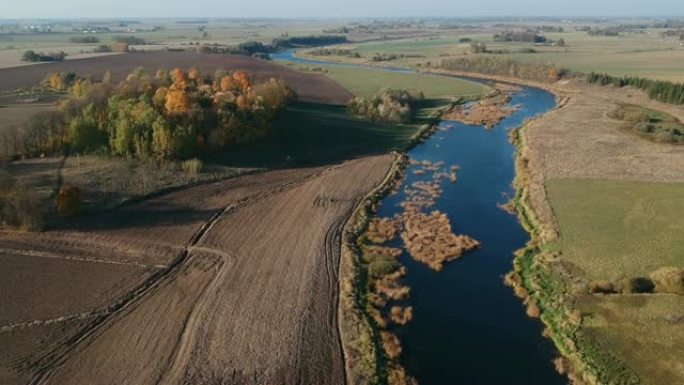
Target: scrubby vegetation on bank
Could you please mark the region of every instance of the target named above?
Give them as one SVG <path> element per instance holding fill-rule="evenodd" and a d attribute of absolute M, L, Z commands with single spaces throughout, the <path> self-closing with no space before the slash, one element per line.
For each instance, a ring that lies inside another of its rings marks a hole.
<path fill-rule="evenodd" d="M 662 102 L 674 104 L 684 104 L 684 83 L 675 83 L 667 81 L 647 79 L 646 78 L 625 76 L 619 77 L 591 72 L 586 77 L 587 82 L 592 84 L 607 85 L 612 85 L 616 87 L 620 87 L 631 86 L 645 91 L 651 98 Z"/>
<path fill-rule="evenodd" d="M 544 82 L 555 82 L 567 75 L 568 71 L 553 64 L 538 62 L 531 63 L 519 61 L 511 58 L 490 56 L 479 56 L 472 58 L 448 58 L 441 61 L 440 68 L 451 71 L 472 72 L 493 75 L 517 77 L 523 79 Z"/>
<path fill-rule="evenodd" d="M 664 112 L 638 106 L 622 104 L 611 113 L 611 117 L 621 120 L 627 123 L 626 128 L 640 135 L 658 142 L 678 144 L 684 143 L 684 125 L 675 117 Z"/>
<path fill-rule="evenodd" d="M 381 335 L 368 311 L 371 283 L 363 250 L 363 236 L 373 215 L 375 203 L 391 190 L 400 178 L 407 159 L 403 156 L 397 155 L 393 166 L 383 183 L 370 193 L 352 215 L 343 233 L 340 275 L 340 326 L 347 371 L 347 382 L 351 384 L 393 384 L 410 383 L 408 377 L 402 367 L 388 363 L 388 356 L 397 358 L 400 353 L 400 345 L 393 343 L 399 340 L 388 334 Z M 396 270 L 393 274 L 401 273 Z"/>
<path fill-rule="evenodd" d="M 159 70 L 153 75 L 141 68 L 131 73 L 118 85 L 113 84 L 106 73 L 101 82 L 64 73 L 50 75 L 44 83 L 44 87 L 67 92 L 69 97 L 59 104 L 59 114 L 50 116 L 46 121 L 29 127 L 28 143 L 24 146 L 26 156 L 68 151 L 83 153 L 102 153 L 131 158 L 164 160 L 189 159 L 206 153 L 256 141 L 269 133 L 269 123 L 286 104 L 294 98 L 294 93 L 279 80 L 274 79 L 258 84 L 252 84 L 247 73 L 240 71 L 229 73 L 220 71 L 210 76 L 193 69 L 187 72 L 178 69 L 168 72 Z"/>
<path fill-rule="evenodd" d="M 414 93 L 404 90 L 385 88 L 372 97 L 357 97 L 350 101 L 348 105 L 350 112 L 358 116 L 363 116 L 375 121 L 386 123 L 409 123 L 412 119 L 415 109 L 420 103 L 424 101 L 424 96 L 422 92 Z"/>

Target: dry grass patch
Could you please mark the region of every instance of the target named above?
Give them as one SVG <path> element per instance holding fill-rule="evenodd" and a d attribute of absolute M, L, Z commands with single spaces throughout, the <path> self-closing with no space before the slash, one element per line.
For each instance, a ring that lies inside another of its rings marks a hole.
<path fill-rule="evenodd" d="M 402 352 L 401 344 L 399 338 L 395 334 L 385 331 L 381 331 L 380 334 L 382 347 L 389 360 L 395 360 L 399 358 Z"/>
<path fill-rule="evenodd" d="M 456 106 L 442 117 L 446 120 L 458 121 L 472 125 L 481 125 L 487 128 L 491 128 L 514 113 L 517 108 L 506 106 L 510 101 L 510 97 L 506 92 L 492 97 L 481 100 L 470 105 Z"/>
<path fill-rule="evenodd" d="M 373 218 L 368 226 L 367 235 L 368 240 L 374 243 L 380 244 L 385 243 L 395 238 L 396 235 L 399 229 L 399 222 L 394 218 Z"/>
<path fill-rule="evenodd" d="M 413 308 L 411 307 L 392 306 L 390 310 L 390 319 L 396 324 L 401 325 L 405 325 L 412 320 L 413 316 Z"/>

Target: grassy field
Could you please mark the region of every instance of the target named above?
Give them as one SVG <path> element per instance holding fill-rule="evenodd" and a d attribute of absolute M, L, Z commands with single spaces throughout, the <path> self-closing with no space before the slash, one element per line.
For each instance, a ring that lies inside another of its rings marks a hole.
<path fill-rule="evenodd" d="M 565 266 L 569 266 L 574 276 L 588 280 L 609 280 L 615 283 L 624 278 L 643 277 L 664 266 L 684 267 L 684 240 L 681 236 L 684 220 L 680 214 L 684 211 L 684 183 L 654 183 L 605 180 L 558 179 L 547 182 L 548 195 L 560 228 L 560 240 L 548 246 L 551 251 L 560 251 Z M 648 385 L 681 383 L 684 378 L 684 366 L 681 361 L 684 351 L 684 330 L 682 324 L 684 297 L 671 294 L 633 294 L 595 295 L 581 294 L 573 306 L 583 314 L 583 321 L 578 334 L 590 342 L 594 363 L 605 376 L 615 383 L 630 376 L 619 363 L 623 363 L 639 377 L 640 383 Z"/>
<path fill-rule="evenodd" d="M 458 96 L 479 95 L 485 92 L 486 87 L 476 83 L 459 79 L 440 77 L 416 73 L 402 73 L 371 69 L 355 68 L 327 67 L 326 75 L 340 84 L 358 96 L 369 96 L 374 94 L 385 87 L 415 91 L 422 91 L 427 99 L 443 99 Z"/>
<path fill-rule="evenodd" d="M 684 297 L 676 295 L 636 295 L 598 296 L 586 296 L 578 302 L 577 307 L 585 314 L 582 330 L 600 350 L 611 352 L 638 374 L 643 385 L 680 384 L 684 379 L 684 364 L 681 359 L 684 355 L 684 334 L 682 330 L 682 309 L 684 309 Z"/>
<path fill-rule="evenodd" d="M 684 183 L 653 183 L 599 180 L 585 180 L 567 179 L 549 181 L 547 185 L 550 200 L 560 228 L 561 238 L 556 246 L 563 252 L 563 259 L 577 267 L 586 279 L 616 279 L 623 274 L 628 277 L 645 276 L 663 266 L 684 267 L 684 239 L 681 235 L 684 228 Z"/>

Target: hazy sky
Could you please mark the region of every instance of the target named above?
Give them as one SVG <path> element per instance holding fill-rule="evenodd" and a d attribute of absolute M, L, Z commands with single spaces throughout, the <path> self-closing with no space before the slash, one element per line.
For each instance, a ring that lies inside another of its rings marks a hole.
<path fill-rule="evenodd" d="M 465 16 L 684 16 L 684 0 L 483 0 L 204 0 L 0 0 L 0 18 L 62 18 L 85 17 L 290 17 L 350 17 Z"/>

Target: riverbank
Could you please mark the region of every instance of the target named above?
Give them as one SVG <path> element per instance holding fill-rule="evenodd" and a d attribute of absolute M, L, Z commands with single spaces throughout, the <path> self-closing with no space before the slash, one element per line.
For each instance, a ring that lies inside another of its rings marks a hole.
<path fill-rule="evenodd" d="M 668 230 L 680 221 L 668 214 L 681 210 L 681 195 L 675 195 L 684 179 L 682 167 L 684 152 L 680 147 L 663 143 L 651 143 L 627 132 L 609 115 L 616 105 L 627 102 L 682 115 L 681 108 L 651 101 L 641 91 L 595 87 L 579 81 L 563 83 L 561 107 L 525 125 L 512 136 L 518 150 L 516 158 L 516 206 L 521 220 L 533 239 L 516 255 L 515 270 L 506 281 L 525 302 L 530 315 L 540 316 L 546 327 L 545 334 L 553 340 L 563 357 L 555 365 L 576 384 L 650 384 L 677 383 L 684 378 L 684 370 L 677 362 L 682 350 L 675 341 L 683 340 L 681 328 L 675 320 L 681 316 L 682 297 L 677 295 L 624 292 L 608 295 L 591 293 L 590 287 L 602 281 L 624 282 L 636 277 L 647 277 L 660 268 L 682 266 L 679 237 Z M 637 353 L 633 346 L 641 346 Z"/>
<path fill-rule="evenodd" d="M 374 214 L 376 204 L 387 195 L 401 178 L 408 160 L 408 156 L 398 153 L 394 153 L 394 158 L 391 168 L 384 180 L 373 190 L 356 206 L 344 227 L 341 240 L 340 276 L 339 317 L 338 321 L 345 362 L 347 384 L 373 384 L 386 382 L 387 373 L 382 356 L 380 344 L 380 335 L 366 312 L 368 289 L 368 273 L 363 268 L 361 260 L 362 255 L 358 240 L 365 232 Z"/>

